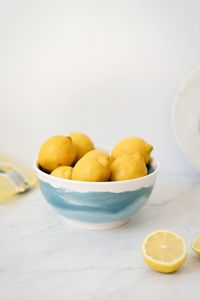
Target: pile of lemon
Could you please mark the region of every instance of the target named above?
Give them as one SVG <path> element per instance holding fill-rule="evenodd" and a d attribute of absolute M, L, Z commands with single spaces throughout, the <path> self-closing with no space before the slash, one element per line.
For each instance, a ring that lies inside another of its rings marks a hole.
<path fill-rule="evenodd" d="M 117 143 L 110 154 L 99 149 L 95 149 L 94 144 L 88 136 L 80 132 L 70 133 L 69 137 L 60 135 L 49 138 L 40 148 L 38 159 L 38 164 L 42 170 L 54 176 L 62 178 L 83 181 L 92 181 L 97 182 L 129 180 L 147 175 L 148 171 L 147 167 L 151 161 L 151 153 L 154 148 L 143 139 L 138 137 L 129 137 L 124 139 Z"/>

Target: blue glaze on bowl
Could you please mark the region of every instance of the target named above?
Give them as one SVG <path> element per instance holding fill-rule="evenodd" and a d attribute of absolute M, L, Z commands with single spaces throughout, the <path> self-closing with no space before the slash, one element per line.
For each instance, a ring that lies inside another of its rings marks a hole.
<path fill-rule="evenodd" d="M 94 192 L 96 191 L 84 192 L 84 193 L 75 191 L 70 189 L 62 188 L 57 188 L 46 182 L 39 180 L 41 190 L 45 197 L 48 202 L 61 214 L 70 219 L 71 219 L 83 222 L 94 223 L 104 223 L 116 221 L 126 220 L 137 211 L 145 204 L 149 197 L 153 189 L 153 185 L 149 187 L 144 188 L 144 187 L 137 190 L 120 192 L 116 193 L 112 192 Z"/>
<path fill-rule="evenodd" d="M 40 183 L 41 190 L 46 199 L 58 213 L 66 217 L 69 223 L 75 226 L 87 229 L 105 229 L 114 228 L 122 225 L 136 212 L 143 207 L 150 196 L 155 183 L 156 177 L 159 170 L 159 164 L 153 159 L 151 163 L 148 167 L 148 175 L 134 179 L 115 182 L 92 182 L 69 180 L 49 175 L 42 171 L 38 166 L 37 161 L 34 166 Z"/>

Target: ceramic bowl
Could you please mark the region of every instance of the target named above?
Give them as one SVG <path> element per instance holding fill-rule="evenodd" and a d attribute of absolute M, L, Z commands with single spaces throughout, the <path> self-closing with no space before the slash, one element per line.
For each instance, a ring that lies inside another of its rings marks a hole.
<path fill-rule="evenodd" d="M 52 176 L 39 169 L 37 162 L 34 166 L 39 180 L 40 188 L 47 201 L 59 214 L 63 215 L 70 224 L 79 227 L 87 229 L 107 229 L 120 226 L 128 221 L 130 217 L 143 207 L 149 198 L 153 189 L 158 171 L 159 171 L 159 164 L 153 159 L 149 169 L 148 175 L 136 179 L 113 182 L 86 182 L 82 181 L 68 180 Z"/>

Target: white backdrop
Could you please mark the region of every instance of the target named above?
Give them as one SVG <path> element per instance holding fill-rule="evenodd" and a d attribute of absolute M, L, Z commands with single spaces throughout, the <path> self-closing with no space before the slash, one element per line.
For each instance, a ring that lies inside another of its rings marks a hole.
<path fill-rule="evenodd" d="M 162 1 L 106 0 L 96 1 L 38 0 L 34 1 L 26 0 L 0 0 L 0 105 L 1 112 L 0 123 L 0 151 L 29 163 L 33 160 L 42 141 L 53 134 L 67 134 L 71 131 L 82 131 L 91 136 L 97 146 L 113 146 L 122 136 L 137 135 L 146 138 L 156 148 L 155 155 L 160 160 L 163 171 L 186 172 L 194 172 L 183 157 L 176 146 L 171 127 L 171 110 L 176 92 L 182 80 L 199 62 L 200 54 L 200 2 L 196 0 L 174 0 Z"/>

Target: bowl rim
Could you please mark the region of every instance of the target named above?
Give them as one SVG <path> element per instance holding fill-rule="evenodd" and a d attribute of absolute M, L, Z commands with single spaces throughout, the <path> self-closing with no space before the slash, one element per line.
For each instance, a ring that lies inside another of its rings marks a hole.
<path fill-rule="evenodd" d="M 38 160 L 34 161 L 33 166 L 34 170 L 41 175 L 51 180 L 51 179 L 64 184 L 69 183 L 75 184 L 78 185 L 95 185 L 100 186 L 107 185 L 105 186 L 111 185 L 109 186 L 117 185 L 125 183 L 137 182 L 154 176 L 158 173 L 160 169 L 160 165 L 159 161 L 153 158 L 152 159 L 152 163 L 155 167 L 155 170 L 151 173 L 144 176 L 133 179 L 118 181 L 107 181 L 101 182 L 87 181 L 83 181 L 68 179 L 61 178 L 59 177 L 49 175 L 51 174 L 46 173 L 39 168 L 38 165 Z"/>

